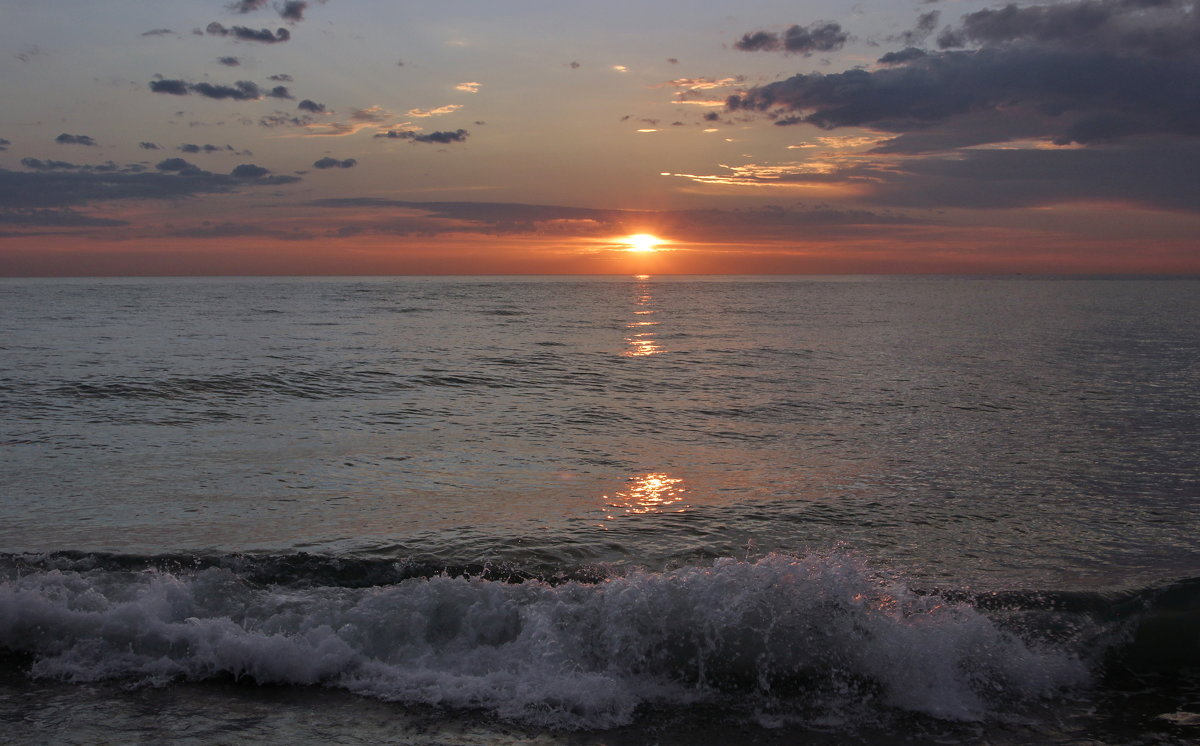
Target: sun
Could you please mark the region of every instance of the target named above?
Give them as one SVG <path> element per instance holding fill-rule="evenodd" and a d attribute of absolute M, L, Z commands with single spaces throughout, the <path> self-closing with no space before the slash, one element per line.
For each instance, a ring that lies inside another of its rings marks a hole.
<path fill-rule="evenodd" d="M 625 245 L 624 251 L 633 252 L 653 252 L 658 251 L 656 247 L 663 243 L 663 240 L 654 235 L 646 233 L 641 233 L 624 236 L 618 239 L 620 243 Z"/>

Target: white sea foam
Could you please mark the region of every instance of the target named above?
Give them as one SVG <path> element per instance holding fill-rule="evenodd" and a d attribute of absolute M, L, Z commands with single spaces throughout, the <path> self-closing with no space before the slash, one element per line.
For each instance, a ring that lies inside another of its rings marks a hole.
<path fill-rule="evenodd" d="M 954 720 L 977 720 L 1014 701 L 1044 696 L 1087 682 L 1087 667 L 1068 651 L 1021 639 L 969 606 L 911 592 L 902 583 L 882 579 L 845 555 L 771 556 L 754 563 L 728 560 L 661 573 L 637 572 L 596 584 L 511 583 L 439 576 L 370 589 L 265 587 L 249 584 L 228 569 L 210 569 L 188 574 L 101 571 L 30 573 L 0 585 L 0 646 L 33 654 L 32 675 L 81 682 L 115 678 L 148 685 L 229 676 L 267 683 L 332 686 L 387 700 L 493 711 L 501 717 L 553 728 L 604 728 L 631 722 L 640 704 L 756 702 L 758 706 L 824 713 L 847 707 L 895 708 Z"/>

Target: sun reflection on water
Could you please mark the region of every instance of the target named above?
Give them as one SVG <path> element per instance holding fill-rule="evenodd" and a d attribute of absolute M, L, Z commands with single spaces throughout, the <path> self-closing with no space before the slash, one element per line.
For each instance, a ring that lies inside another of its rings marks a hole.
<path fill-rule="evenodd" d="M 683 480 L 664 473 L 649 473 L 629 478 L 627 486 L 610 497 L 605 495 L 610 520 L 619 515 L 626 515 L 671 512 L 685 512 L 690 506 L 683 502 L 688 490 L 683 485 Z"/>
<path fill-rule="evenodd" d="M 641 357 L 658 354 L 665 351 L 650 328 L 656 326 L 661 322 L 643 319 L 628 322 L 625 326 L 629 333 L 625 338 L 627 349 L 621 354 L 626 357 Z M 635 316 L 649 316 L 655 313 L 654 309 L 648 307 L 654 300 L 647 282 L 650 279 L 648 275 L 638 275 L 639 284 L 638 288 L 639 292 L 636 301 Z"/>

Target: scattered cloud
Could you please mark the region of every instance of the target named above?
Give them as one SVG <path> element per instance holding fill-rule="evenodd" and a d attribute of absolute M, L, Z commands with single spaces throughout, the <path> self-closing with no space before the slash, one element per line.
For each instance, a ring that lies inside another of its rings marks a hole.
<path fill-rule="evenodd" d="M 330 157 L 324 157 L 313 163 L 313 167 L 324 170 L 325 169 L 337 168 L 344 169 L 351 168 L 357 165 L 357 159 L 351 158 L 340 160 Z"/>
<path fill-rule="evenodd" d="M 307 111 L 313 113 L 327 113 L 326 107 L 322 104 L 313 101 L 309 99 L 303 99 L 297 106 L 298 110 Z"/>
<path fill-rule="evenodd" d="M 832 22 L 818 22 L 806 27 L 794 25 L 781 34 L 765 31 L 759 31 L 746 34 L 734 44 L 735 48 L 744 51 L 782 51 L 788 54 L 797 54 L 807 57 L 816 52 L 834 51 L 843 47 L 850 37 L 848 33 L 844 32 L 839 24 Z"/>
<path fill-rule="evenodd" d="M 425 118 L 444 115 L 452 113 L 464 107 L 459 104 L 450 104 L 432 109 L 423 109 L 415 108 L 408 111 L 407 114 L 414 117 Z"/>
<path fill-rule="evenodd" d="M 94 147 L 99 145 L 92 137 L 85 135 L 75 135 L 63 133 L 55 137 L 55 142 L 61 144 L 73 144 Z"/>
<path fill-rule="evenodd" d="M 278 6 L 278 11 L 281 18 L 291 22 L 298 22 L 302 20 L 304 13 L 308 6 L 308 3 L 301 0 L 285 0 L 282 4 Z"/>
<path fill-rule="evenodd" d="M 193 83 L 177 79 L 159 79 L 150 81 L 149 87 L 152 92 L 180 96 L 195 93 L 204 97 L 217 100 L 253 101 L 265 98 L 288 99 L 293 98 L 286 86 L 275 86 L 268 90 L 261 88 L 253 81 L 237 81 L 233 85 L 215 84 L 207 82 Z"/>
<path fill-rule="evenodd" d="M 231 36 L 240 41 L 250 41 L 270 44 L 290 41 L 290 32 L 284 28 L 279 28 L 273 33 L 268 29 L 253 29 L 241 26 L 226 27 L 217 22 L 212 22 L 205 28 L 206 34 L 226 37 Z"/>
<path fill-rule="evenodd" d="M 482 84 L 477 82 L 464 82 L 455 86 L 455 89 L 461 91 L 474 94 L 480 90 Z"/>
<path fill-rule="evenodd" d="M 231 56 L 226 56 L 218 58 L 218 63 L 225 66 L 233 67 L 240 66 L 241 63 L 239 58 Z"/>
<path fill-rule="evenodd" d="M 153 29 L 142 33 L 141 36 L 147 37 L 150 36 L 157 36 L 170 35 L 174 33 L 171 29 L 161 28 L 157 29 Z"/>
<path fill-rule="evenodd" d="M 7 150 L 11 143 L 8 139 L 0 138 L 0 151 Z"/>
<path fill-rule="evenodd" d="M 453 131 L 437 131 L 423 134 L 418 131 L 406 130 L 390 130 L 376 134 L 375 138 L 402 139 L 409 140 L 413 142 L 446 144 L 465 141 L 469 137 L 469 132 L 463 128 Z"/>

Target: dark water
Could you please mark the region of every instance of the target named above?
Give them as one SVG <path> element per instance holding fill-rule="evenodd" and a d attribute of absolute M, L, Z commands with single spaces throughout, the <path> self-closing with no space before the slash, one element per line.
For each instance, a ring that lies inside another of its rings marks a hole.
<path fill-rule="evenodd" d="M 709 278 L 340 279 L 0 281 L 0 716 L 17 742 L 540 743 L 548 744 L 929 742 L 1188 743 L 1200 736 L 1200 281 L 1187 279 Z"/>

